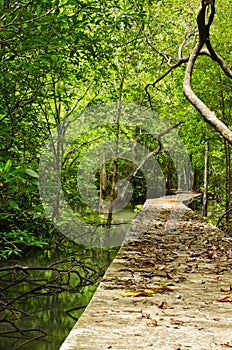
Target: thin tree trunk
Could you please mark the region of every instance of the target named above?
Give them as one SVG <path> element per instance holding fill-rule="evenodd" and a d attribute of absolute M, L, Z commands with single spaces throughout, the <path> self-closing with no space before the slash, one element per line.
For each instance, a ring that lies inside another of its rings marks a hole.
<path fill-rule="evenodd" d="M 106 173 L 105 156 L 104 151 L 103 154 L 101 156 L 100 164 L 99 189 L 99 213 L 103 210 L 102 205 L 104 199 L 104 195 L 106 190 L 107 185 L 106 187 L 107 180 Z"/>
<path fill-rule="evenodd" d="M 204 176 L 204 183 L 203 198 L 202 215 L 205 217 L 207 217 L 208 211 L 208 155 L 209 145 L 208 140 L 205 144 L 205 159 Z"/>
<path fill-rule="evenodd" d="M 227 212 L 226 217 L 226 223 L 228 226 L 229 222 L 230 214 L 229 209 L 230 209 L 231 191 L 231 166 L 230 162 L 231 158 L 230 145 L 226 140 L 224 140 L 224 144 L 226 163 L 226 200 L 225 211 Z"/>
<path fill-rule="evenodd" d="M 116 128 L 115 133 L 115 147 L 113 165 L 113 173 L 111 190 L 109 199 L 111 203 L 112 202 L 116 199 L 116 186 L 118 175 L 118 153 L 119 139 L 120 123 L 121 109 L 122 95 L 124 79 L 124 75 L 122 75 L 120 83 L 120 87 L 119 94 L 117 112 L 115 127 Z M 110 230 L 112 222 L 113 214 L 113 205 L 110 205 L 108 213 L 106 228 L 105 237 L 105 243 L 106 247 L 110 247 Z M 109 260 L 109 255 L 108 258 Z"/>
<path fill-rule="evenodd" d="M 166 165 L 166 194 L 169 195 L 170 193 L 171 186 L 170 185 L 170 170 L 169 163 L 169 159 L 167 156 Z"/>

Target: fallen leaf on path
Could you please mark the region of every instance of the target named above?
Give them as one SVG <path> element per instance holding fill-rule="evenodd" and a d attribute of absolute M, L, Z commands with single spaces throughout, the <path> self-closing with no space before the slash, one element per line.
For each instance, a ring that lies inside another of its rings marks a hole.
<path fill-rule="evenodd" d="M 173 348 L 175 350 L 181 350 L 181 345 L 179 344 L 175 344 Z"/>
<path fill-rule="evenodd" d="M 145 260 L 144 260 L 141 262 L 143 266 L 145 265 L 149 265 L 153 267 L 156 266 L 154 267 L 158 268 L 156 267 L 157 261 L 153 259 L 147 259 Z"/>
<path fill-rule="evenodd" d="M 162 309 L 165 308 L 166 308 L 167 304 L 167 303 L 163 301 L 157 304 L 158 308 Z"/>
<path fill-rule="evenodd" d="M 225 293 L 228 294 L 232 292 L 232 286 L 228 287 L 230 288 L 225 288 L 221 287 L 220 290 L 220 291 Z"/>
<path fill-rule="evenodd" d="M 163 301 L 157 304 L 157 306 L 158 308 L 163 309 L 174 309 L 174 306 L 167 303 L 168 302 Z"/>
<path fill-rule="evenodd" d="M 226 296 L 225 297 L 221 299 L 217 299 L 218 302 L 232 302 L 232 296 L 228 295 Z"/>
<path fill-rule="evenodd" d="M 130 297 L 145 296 L 151 296 L 151 293 L 149 293 L 145 291 L 138 291 L 134 290 L 130 290 L 125 292 L 121 295 L 124 297 Z"/>
<path fill-rule="evenodd" d="M 224 344 L 220 344 L 221 347 L 226 348 L 232 348 L 232 345 L 228 344 L 230 343 L 226 343 Z"/>
<path fill-rule="evenodd" d="M 147 326 L 153 327 L 158 325 L 156 320 L 152 319 L 151 321 L 147 322 Z"/>
<path fill-rule="evenodd" d="M 172 286 L 170 286 L 166 285 L 161 287 L 155 288 L 150 289 L 157 293 L 162 293 L 166 291 L 171 292 L 176 290 L 177 289 Z"/>
<path fill-rule="evenodd" d="M 179 325 L 183 325 L 185 322 L 181 320 L 174 319 L 170 319 L 170 323 L 172 324 Z"/>
<path fill-rule="evenodd" d="M 176 199 L 166 199 L 164 203 L 179 203 L 177 204 L 181 203 L 181 201 Z"/>
<path fill-rule="evenodd" d="M 165 285 L 165 286 L 154 288 L 147 289 L 141 290 L 129 290 L 123 293 L 122 296 L 125 297 L 129 297 L 146 296 L 150 296 L 153 294 L 162 293 L 166 291 L 170 292 L 175 290 L 175 288 L 171 286 Z"/>
<path fill-rule="evenodd" d="M 142 313 L 142 310 L 135 310 L 129 309 L 126 309 L 122 310 L 123 312 L 136 313 Z"/>

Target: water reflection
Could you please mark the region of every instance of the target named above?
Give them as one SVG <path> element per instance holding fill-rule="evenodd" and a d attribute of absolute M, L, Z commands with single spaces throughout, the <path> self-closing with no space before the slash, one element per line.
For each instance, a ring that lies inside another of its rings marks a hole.
<path fill-rule="evenodd" d="M 81 246 L 69 241 L 64 241 L 60 244 L 54 244 L 49 250 L 37 251 L 31 251 L 21 258 L 0 263 L 0 343 L 0 349 L 9 350 L 52 350 L 59 349 L 62 343 L 92 297 L 96 289 L 99 278 L 103 274 L 118 251 L 119 247 L 115 247 L 111 249 L 94 249 Z M 119 225 L 126 232 L 135 214 L 130 208 L 119 212 L 115 213 L 112 222 L 112 230 Z"/>
<path fill-rule="evenodd" d="M 107 260 L 109 255 L 106 250 L 87 249 L 70 243 L 65 252 L 55 247 L 53 251 L 35 252 L 31 252 L 19 260 L 9 261 L 0 265 L 2 269 L 7 267 L 8 270 L 0 271 L 1 287 L 1 306 L 0 304 L 2 322 L 0 322 L 0 348 L 7 350 L 15 350 L 19 349 L 28 350 L 51 350 L 58 349 L 79 317 L 90 300 L 97 286 L 98 277 L 103 274 L 109 263 Z M 70 266 L 75 269 L 75 272 L 61 274 L 62 278 L 59 271 L 50 269 L 38 270 L 24 270 L 19 268 L 10 270 L 10 266 L 16 265 L 34 267 L 45 267 L 49 266 L 55 269 L 65 270 L 69 271 Z M 111 249 L 111 260 L 115 255 L 118 248 Z M 8 304 L 8 308 L 4 309 L 3 303 Z M 60 264 L 52 264 L 60 260 Z M 78 253 L 74 253 L 76 249 Z M 20 296 L 19 300 L 15 300 Z"/>

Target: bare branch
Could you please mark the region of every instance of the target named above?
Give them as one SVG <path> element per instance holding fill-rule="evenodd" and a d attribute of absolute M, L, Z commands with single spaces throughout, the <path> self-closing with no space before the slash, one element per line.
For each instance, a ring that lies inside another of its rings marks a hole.
<path fill-rule="evenodd" d="M 164 58 L 167 62 L 170 67 L 170 64 L 172 59 L 169 55 L 165 54 L 162 53 L 153 46 L 148 37 L 144 29 L 144 35 L 146 39 L 147 43 L 152 50 Z"/>
<path fill-rule="evenodd" d="M 70 111 L 67 112 L 66 117 L 66 118 L 70 116 L 75 110 L 80 102 L 85 98 L 93 83 L 91 82 L 87 87 L 85 91 L 81 97 L 74 103 L 70 110 Z"/>
<path fill-rule="evenodd" d="M 187 34 L 182 42 L 179 47 L 178 53 L 178 57 L 179 61 L 183 60 L 183 48 L 187 41 L 190 37 L 195 35 L 195 29 L 194 32 L 191 32 Z"/>
<path fill-rule="evenodd" d="M 229 213 L 232 212 L 232 208 L 229 209 L 223 213 L 221 215 L 217 222 L 216 227 L 218 227 L 223 218 Z"/>
<path fill-rule="evenodd" d="M 123 201 L 124 198 L 129 185 L 129 181 L 134 177 L 135 177 L 137 173 L 146 162 L 152 157 L 161 153 L 162 149 L 162 144 L 161 140 L 162 136 L 163 136 L 168 133 L 172 130 L 178 126 L 183 124 L 183 122 L 177 122 L 172 125 L 168 127 L 168 128 L 161 132 L 157 135 L 158 144 L 157 148 L 149 153 L 143 158 L 138 166 L 135 166 L 131 173 L 122 181 L 120 189 L 120 193 L 119 196 L 117 196 L 116 200 L 120 202 Z"/>
<path fill-rule="evenodd" d="M 44 335 L 36 336 L 26 341 L 18 346 L 13 349 L 16 350 L 17 350 L 32 342 L 41 338 L 45 336 L 47 334 L 45 333 Z M 41 329 L 40 332 L 42 332 Z"/>
<path fill-rule="evenodd" d="M 148 89 L 150 86 L 155 87 L 155 85 L 159 83 L 162 80 L 173 70 L 178 67 L 182 65 L 182 64 L 187 62 L 189 58 L 183 58 L 176 63 L 171 66 L 170 67 L 167 71 L 152 83 L 147 84 L 145 87 L 145 91 L 148 97 L 149 102 L 150 106 L 151 107 L 152 107 L 151 98 L 150 94 L 148 90 Z"/>
<path fill-rule="evenodd" d="M 161 132 L 157 135 L 158 143 L 158 147 L 154 150 L 149 153 L 144 157 L 140 163 L 136 168 L 126 179 L 129 180 L 133 177 L 136 176 L 137 173 L 140 169 L 145 163 L 145 162 L 153 156 L 154 156 L 160 153 L 162 149 L 162 145 L 161 138 L 168 133 L 178 126 L 183 124 L 183 122 L 177 122 L 172 125 L 168 127 L 168 128 Z"/>
<path fill-rule="evenodd" d="M 135 177 L 137 173 L 146 162 L 149 159 L 153 156 L 154 156 L 160 153 L 162 149 L 162 145 L 161 138 L 168 133 L 178 126 L 183 124 L 183 122 L 176 122 L 163 131 L 160 132 L 157 136 L 158 144 L 157 148 L 149 153 L 144 157 L 140 163 L 126 178 L 127 181 L 129 181 L 134 177 Z"/>
<path fill-rule="evenodd" d="M 15 110 L 19 108 L 23 108 L 25 106 L 29 104 L 32 104 L 35 100 L 36 96 L 34 95 L 32 95 L 32 96 L 25 100 L 21 100 L 16 102 L 15 104 L 9 112 L 2 116 L 1 120 L 0 118 L 0 122 L 1 122 L 12 114 Z M 8 109 L 10 109 L 9 107 Z"/>

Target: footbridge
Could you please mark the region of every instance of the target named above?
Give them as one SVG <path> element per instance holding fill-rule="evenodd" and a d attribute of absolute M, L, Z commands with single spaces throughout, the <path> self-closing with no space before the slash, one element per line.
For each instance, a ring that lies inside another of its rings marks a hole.
<path fill-rule="evenodd" d="M 62 345 L 60 350 L 93 350 L 97 349 L 128 350 L 170 349 L 175 350 L 211 350 L 232 348 L 232 293 L 231 289 L 232 279 L 232 239 L 224 233 L 198 216 L 187 205 L 198 195 L 191 193 L 180 193 L 173 196 L 147 200 L 138 215 L 133 221 L 122 245 L 117 255 L 107 270 L 98 287 L 90 303 Z"/>

